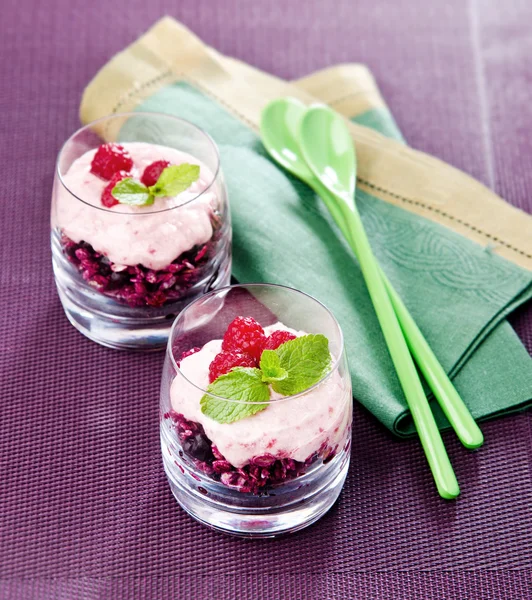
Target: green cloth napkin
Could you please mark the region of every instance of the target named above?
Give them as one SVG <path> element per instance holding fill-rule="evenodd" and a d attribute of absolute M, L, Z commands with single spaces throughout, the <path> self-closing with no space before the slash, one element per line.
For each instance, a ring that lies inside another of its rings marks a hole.
<path fill-rule="evenodd" d="M 233 223 L 233 274 L 241 282 L 269 282 L 283 284 L 305 291 L 325 303 L 335 314 L 344 332 L 352 377 L 354 396 L 389 429 L 399 436 L 411 435 L 415 430 L 357 262 L 320 201 L 307 186 L 277 167 L 267 155 L 256 133 L 229 113 L 223 106 L 187 83 L 177 82 L 156 92 L 139 106 L 137 110 L 165 112 L 188 119 L 208 131 L 218 144 L 229 193 Z M 486 418 L 521 410 L 532 403 L 532 361 L 504 317 L 532 295 L 532 273 L 505 260 L 442 226 L 358 190 L 357 201 L 366 229 L 377 257 L 475 417 Z M 392 136 L 401 136 L 388 111 L 374 111 L 357 117 L 358 122 Z M 445 428 L 448 424 L 438 407 L 433 408 L 440 427 Z"/>

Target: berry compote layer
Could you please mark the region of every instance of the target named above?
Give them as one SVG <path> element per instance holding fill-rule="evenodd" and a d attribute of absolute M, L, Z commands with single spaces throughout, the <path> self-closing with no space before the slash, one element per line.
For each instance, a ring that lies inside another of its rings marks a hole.
<path fill-rule="evenodd" d="M 184 354 L 179 363 L 179 373 L 172 382 L 170 392 L 171 410 L 163 416 L 175 432 L 181 446 L 181 450 L 199 471 L 240 492 L 258 494 L 265 493 L 269 487 L 303 475 L 311 466 L 328 462 L 345 449 L 350 424 L 351 390 L 334 368 L 318 383 L 308 390 L 293 396 L 285 397 L 271 389 L 267 409 L 232 423 L 221 423 L 202 413 L 201 400 L 209 384 L 219 376 L 237 366 L 247 367 L 259 364 L 261 349 L 275 349 L 281 343 L 306 334 L 293 330 L 280 323 L 238 337 L 238 327 L 234 329 L 236 343 L 228 350 L 228 333 L 223 340 L 216 339 L 209 342 L 200 349 L 194 348 Z M 237 348 L 242 339 L 246 348 Z"/>
<path fill-rule="evenodd" d="M 185 296 L 188 289 L 206 276 L 208 265 L 216 256 L 221 235 L 220 203 L 210 170 L 194 157 L 174 148 L 141 142 L 123 143 L 107 163 L 94 167 L 97 149 L 89 151 L 74 161 L 62 179 L 64 186 L 57 191 L 57 200 L 52 223 L 58 234 L 65 256 L 79 271 L 85 281 L 99 291 L 131 306 L 159 306 Z M 199 178 L 185 190 L 172 197 L 157 197 L 152 205 L 137 206 L 116 202 L 110 192 L 114 184 L 126 177 L 152 186 L 166 165 L 197 164 L 200 168 Z"/>

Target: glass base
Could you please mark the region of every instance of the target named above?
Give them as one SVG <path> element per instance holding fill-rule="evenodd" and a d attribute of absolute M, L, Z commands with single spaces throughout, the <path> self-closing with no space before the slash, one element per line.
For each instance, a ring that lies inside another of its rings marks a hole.
<path fill-rule="evenodd" d="M 226 502 L 219 498 L 210 497 L 210 488 L 218 488 L 223 484 L 217 483 L 206 485 L 204 478 L 199 485 L 187 474 L 177 470 L 174 462 L 166 451 L 163 443 L 163 464 L 173 495 L 184 510 L 199 522 L 213 529 L 240 537 L 253 538 L 270 538 L 283 534 L 296 532 L 314 523 L 328 511 L 339 497 L 348 472 L 350 456 L 348 452 L 338 456 L 329 464 L 289 482 L 282 484 L 281 488 L 290 487 L 299 491 L 287 494 L 293 501 L 283 502 L 283 493 L 279 493 L 279 502 L 277 507 L 270 497 L 253 496 L 236 492 L 224 494 Z M 227 501 L 232 494 L 233 502 Z M 239 502 L 239 496 L 246 498 Z"/>
<path fill-rule="evenodd" d="M 71 324 L 86 337 L 104 346 L 116 349 L 143 351 L 157 351 L 165 348 L 173 321 L 185 306 L 206 292 L 229 284 L 231 273 L 231 260 L 225 260 L 223 264 L 216 265 L 211 276 L 197 283 L 183 299 L 166 304 L 159 308 L 133 308 L 126 306 L 88 286 L 62 257 L 57 255 L 53 246 L 53 262 L 55 279 L 59 297 L 66 315 Z"/>

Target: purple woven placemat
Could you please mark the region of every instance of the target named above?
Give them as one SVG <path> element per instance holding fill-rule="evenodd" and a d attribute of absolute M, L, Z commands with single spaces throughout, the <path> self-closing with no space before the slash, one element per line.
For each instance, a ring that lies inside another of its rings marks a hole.
<path fill-rule="evenodd" d="M 273 0 L 267 3 L 154 0 L 140 4 L 94 0 L 5 2 L 0 18 L 0 168 L 3 196 L 0 204 L 1 250 L 0 322 L 2 394 L 0 452 L 0 599 L 143 598 L 231 599 L 476 598 L 531 598 L 532 551 L 531 414 L 524 414 L 485 424 L 486 447 L 474 454 L 462 449 L 451 434 L 444 437 L 464 492 L 456 504 L 438 500 L 418 442 L 396 442 L 371 416 L 356 406 L 352 466 L 341 500 L 322 521 L 302 533 L 279 540 L 254 542 L 229 538 L 200 527 L 178 508 L 165 481 L 159 455 L 158 428 L 158 388 L 163 355 L 129 355 L 102 348 L 83 338 L 66 321 L 53 285 L 49 244 L 49 205 L 55 156 L 62 142 L 78 126 L 77 109 L 82 89 L 99 67 L 166 12 L 183 21 L 215 47 L 283 77 L 292 78 L 340 61 L 359 61 L 368 63 L 409 142 L 473 174 L 521 209 L 532 210 L 532 106 L 529 93 L 532 76 L 532 3 L 450 0 L 446 2 L 349 0 L 292 2 Z M 529 306 L 511 319 L 521 338 L 532 351 L 532 313 Z"/>

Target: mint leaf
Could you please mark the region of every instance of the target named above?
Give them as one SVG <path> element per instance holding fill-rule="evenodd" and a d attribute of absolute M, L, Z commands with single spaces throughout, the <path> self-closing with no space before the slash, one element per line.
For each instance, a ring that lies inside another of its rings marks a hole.
<path fill-rule="evenodd" d="M 188 188 L 194 182 L 199 178 L 200 168 L 198 165 L 193 165 L 188 163 L 184 163 L 180 165 L 172 165 L 165 168 L 154 185 L 149 188 L 150 193 L 156 196 L 172 197 L 177 195 Z"/>
<path fill-rule="evenodd" d="M 284 380 L 288 375 L 287 371 L 281 367 L 279 355 L 275 351 L 269 350 L 263 350 L 260 361 L 260 368 L 262 372 L 262 381 L 269 383 Z"/>
<path fill-rule="evenodd" d="M 262 375 L 260 369 L 243 367 L 236 367 L 228 373 L 220 376 L 208 386 L 207 391 L 211 394 L 222 397 L 216 398 L 207 394 L 203 396 L 200 402 L 202 413 L 220 423 L 231 423 L 253 415 L 265 409 L 270 396 L 270 392 L 268 384 L 262 381 Z M 233 402 L 226 401 L 221 398 L 233 399 Z"/>
<path fill-rule="evenodd" d="M 287 376 L 282 379 L 272 381 L 272 386 L 275 391 L 286 396 L 300 393 L 317 383 L 326 373 L 330 367 L 331 359 L 326 336 L 309 334 L 281 344 L 274 352 L 279 356 L 279 366 L 287 372 Z"/>
<path fill-rule="evenodd" d="M 117 199 L 121 203 L 136 206 L 152 205 L 155 200 L 145 185 L 131 178 L 126 178 L 117 183 L 112 190 L 112 196 Z"/>

